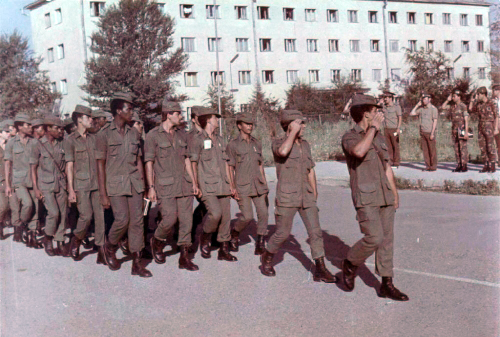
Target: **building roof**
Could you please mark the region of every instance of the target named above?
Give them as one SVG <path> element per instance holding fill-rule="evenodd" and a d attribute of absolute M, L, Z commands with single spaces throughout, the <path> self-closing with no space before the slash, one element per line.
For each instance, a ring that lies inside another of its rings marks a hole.
<path fill-rule="evenodd" d="M 25 6 L 25 9 L 31 10 L 35 9 L 40 6 L 48 2 L 50 2 L 53 0 L 37 0 Z"/>
<path fill-rule="evenodd" d="M 440 4 L 463 5 L 487 6 L 491 6 L 494 2 L 494 0 L 388 0 L 388 2 L 400 2 L 419 3 Z M 383 0 L 371 0 L 374 1 L 385 1 Z"/>

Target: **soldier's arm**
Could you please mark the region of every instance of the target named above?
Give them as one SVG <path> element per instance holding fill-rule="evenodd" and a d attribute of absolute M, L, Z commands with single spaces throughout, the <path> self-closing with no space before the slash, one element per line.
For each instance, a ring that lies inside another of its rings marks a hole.
<path fill-rule="evenodd" d="M 185 159 L 185 163 L 186 171 L 190 177 L 192 182 L 193 182 L 193 194 L 197 196 L 200 194 L 200 191 L 196 182 L 195 178 L 195 174 L 193 173 L 193 169 L 191 164 L 191 160 L 187 157 Z"/>
<path fill-rule="evenodd" d="M 107 193 L 106 186 L 106 169 L 105 171 L 106 162 L 107 148 L 106 150 L 107 142 L 103 132 L 98 134 L 96 141 L 96 148 L 95 153 L 97 165 L 97 169 L 98 185 L 101 203 L 105 209 L 110 208 L 110 200 Z"/>
<path fill-rule="evenodd" d="M 317 200 L 318 196 L 317 187 L 317 181 L 316 177 L 315 170 L 314 168 L 311 168 L 308 173 L 308 180 L 313 189 L 313 193 L 316 200 Z"/>
<path fill-rule="evenodd" d="M 397 131 L 398 135 L 400 134 L 402 122 L 402 111 L 400 106 L 398 104 L 397 117 Z"/>
<path fill-rule="evenodd" d="M 397 189 L 395 180 L 394 175 L 392 169 L 390 165 L 387 165 L 386 170 L 386 176 L 388 180 L 390 186 L 395 199 L 395 205 L 394 203 L 395 209 L 397 209 L 399 208 L 399 195 Z"/>
<path fill-rule="evenodd" d="M 376 134 L 380 129 L 380 127 L 384 119 L 383 113 L 379 111 L 374 118 L 371 125 L 376 127 L 375 128 L 369 127 L 362 139 L 355 145 L 350 150 L 349 148 L 349 153 L 355 157 L 360 158 L 364 158 L 370 147 Z"/>
<path fill-rule="evenodd" d="M 497 135 L 499 133 L 498 122 L 498 114 L 496 113 L 494 113 L 494 135 Z M 496 110 L 495 108 L 494 110 Z M 495 107 L 496 109 L 496 106 Z"/>
<path fill-rule="evenodd" d="M 430 138 L 432 141 L 435 137 L 435 132 L 437 125 L 438 120 L 437 111 L 436 112 L 434 117 L 434 114 L 432 118 L 433 122 L 431 132 Z"/>
<path fill-rule="evenodd" d="M 421 106 L 422 104 L 420 100 L 415 106 L 410 113 L 410 116 L 415 116 L 419 114 L 418 110 Z"/>
<path fill-rule="evenodd" d="M 6 160 L 4 164 L 5 174 L 5 180 L 6 184 L 5 189 L 6 196 L 9 197 L 12 195 L 11 173 L 12 161 L 8 160 L 7 160 Z"/>
<path fill-rule="evenodd" d="M 43 195 L 39 189 L 38 187 L 37 170 L 39 163 L 40 152 L 38 146 L 34 145 L 31 149 L 29 157 L 30 168 L 30 172 L 33 184 L 33 189 L 35 193 L 36 198 L 40 200 L 44 199 L 43 198 Z"/>
<path fill-rule="evenodd" d="M 297 119 L 290 123 L 291 124 L 287 127 L 290 131 L 286 139 L 281 145 L 278 149 L 276 154 L 281 157 L 287 157 L 289 154 L 293 146 L 293 144 L 299 133 L 301 128 L 301 125 L 302 121 Z"/>
<path fill-rule="evenodd" d="M 147 186 L 146 188 L 148 197 L 152 202 L 156 201 L 156 193 L 154 185 L 154 172 L 153 161 L 147 161 L 145 165 L 146 177 L 146 182 Z"/>
<path fill-rule="evenodd" d="M 63 144 L 64 146 L 66 165 L 66 172 L 68 187 L 68 200 L 71 204 L 76 202 L 76 194 L 74 190 L 74 159 L 73 146 L 67 138 Z"/>

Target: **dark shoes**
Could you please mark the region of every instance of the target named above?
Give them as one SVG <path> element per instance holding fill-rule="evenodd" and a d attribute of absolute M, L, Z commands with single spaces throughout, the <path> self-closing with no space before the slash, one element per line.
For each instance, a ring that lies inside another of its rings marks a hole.
<path fill-rule="evenodd" d="M 132 253 L 133 259 L 132 267 L 131 272 L 132 275 L 137 275 L 141 277 L 147 278 L 153 276 L 151 272 L 145 268 L 142 264 L 141 253 L 139 252 L 134 252 L 136 253 Z"/>
<path fill-rule="evenodd" d="M 240 233 L 237 231 L 233 229 L 231 231 L 231 238 L 229 242 L 229 250 L 232 252 L 238 252 L 239 250 L 239 237 Z"/>
<path fill-rule="evenodd" d="M 485 173 L 490 172 L 490 163 L 488 162 L 486 162 L 481 171 L 478 172 L 481 173 Z"/>
<path fill-rule="evenodd" d="M 358 268 L 358 267 L 353 265 L 348 259 L 344 259 L 342 265 L 342 275 L 344 284 L 348 292 L 353 290 L 355 286 L 355 282 L 356 272 Z"/>
<path fill-rule="evenodd" d="M 237 261 L 237 258 L 234 256 L 230 254 L 229 247 L 229 242 L 222 242 L 221 241 L 220 246 L 218 253 L 218 260 L 220 260 L 232 262 Z"/>
<path fill-rule="evenodd" d="M 15 226 L 14 228 L 14 232 L 13 241 L 16 242 L 22 242 L 22 237 L 24 230 L 22 226 Z"/>
<path fill-rule="evenodd" d="M 104 257 L 104 248 L 105 247 L 102 246 L 98 247 L 98 250 L 96 263 L 99 264 L 106 265 L 106 263 Z"/>
<path fill-rule="evenodd" d="M 490 164 L 490 168 L 489 172 L 491 173 L 495 173 L 496 171 L 495 163 L 494 162 Z"/>
<path fill-rule="evenodd" d="M 5 223 L 1 223 L 0 226 L 0 240 L 4 240 L 8 237 L 4 234 L 4 231 Z"/>
<path fill-rule="evenodd" d="M 210 258 L 211 257 L 210 244 L 212 234 L 203 232 L 201 235 L 200 242 L 200 248 L 201 256 L 206 259 Z"/>
<path fill-rule="evenodd" d="M 271 253 L 264 249 L 264 251 L 262 255 L 261 256 L 261 271 L 263 275 L 270 277 L 272 277 L 276 275 L 276 273 L 272 265 L 272 261 L 274 256 L 275 255 Z"/>
<path fill-rule="evenodd" d="M 123 254 L 127 256 L 131 255 L 131 253 L 129 249 L 129 246 L 128 237 L 126 236 L 119 241 L 119 246 Z"/>
<path fill-rule="evenodd" d="M 379 297 L 385 298 L 389 298 L 396 301 L 408 301 L 409 299 L 407 295 L 401 292 L 394 286 L 392 281 L 392 277 L 382 277 L 382 284 L 380 288 L 379 295 Z"/>
<path fill-rule="evenodd" d="M 48 256 L 55 256 L 56 254 L 53 247 L 53 237 L 51 236 L 45 235 L 44 240 L 44 245 L 45 251 Z"/>
<path fill-rule="evenodd" d="M 468 170 L 467 164 L 464 164 L 462 167 L 461 173 L 462 172 L 467 172 Z"/>
<path fill-rule="evenodd" d="M 313 279 L 315 282 L 336 283 L 338 282 L 337 277 L 334 276 L 326 267 L 324 261 L 324 257 L 319 257 L 321 258 L 315 259 L 315 262 L 316 266 L 314 274 Z"/>
<path fill-rule="evenodd" d="M 63 241 L 57 241 L 57 245 L 58 255 L 62 256 L 63 257 L 70 257 L 69 246 L 70 245 L 66 245 Z"/>
<path fill-rule="evenodd" d="M 265 249 L 265 240 L 263 235 L 258 235 L 257 237 L 255 249 L 254 255 L 261 255 L 264 253 Z"/>
<path fill-rule="evenodd" d="M 79 239 L 75 236 L 74 235 L 71 239 L 70 246 L 70 255 L 73 259 L 74 261 L 79 260 L 80 256 L 80 246 L 82 242 L 83 241 Z"/>
<path fill-rule="evenodd" d="M 159 264 L 163 264 L 166 262 L 166 258 L 163 252 L 163 249 L 165 245 L 165 242 L 157 239 L 153 236 L 150 241 L 152 255 L 155 262 Z"/>
<path fill-rule="evenodd" d="M 112 245 L 109 241 L 105 240 L 105 243 L 103 247 L 104 255 L 104 259 L 110 270 L 115 271 L 119 269 L 120 268 L 120 264 L 117 259 L 116 256 L 116 252 L 118 249 L 118 245 Z"/>
<path fill-rule="evenodd" d="M 189 247 L 183 244 L 180 248 L 179 269 L 185 269 L 189 271 L 196 271 L 200 269 L 197 265 L 193 263 L 189 257 Z"/>
<path fill-rule="evenodd" d="M 462 172 L 463 170 L 462 165 L 457 165 L 457 167 L 453 170 L 451 171 L 454 172 Z"/>

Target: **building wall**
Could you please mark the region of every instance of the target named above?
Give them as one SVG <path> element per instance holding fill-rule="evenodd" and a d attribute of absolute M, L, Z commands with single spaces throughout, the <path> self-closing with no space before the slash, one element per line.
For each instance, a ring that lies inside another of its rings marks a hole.
<path fill-rule="evenodd" d="M 404 61 L 404 48 L 408 47 L 408 40 L 417 40 L 417 48 L 426 47 L 426 40 L 433 40 L 435 50 L 444 50 L 444 40 L 453 40 L 453 51 L 445 54 L 451 61 L 462 55 L 454 64 L 455 77 L 463 76 L 463 67 L 469 67 L 471 76 L 477 85 L 489 85 L 489 79 L 478 79 L 479 68 L 484 68 L 487 75 L 490 70 L 490 62 L 487 53 L 490 44 L 488 7 L 482 6 L 402 2 L 388 1 L 386 13 L 387 40 L 399 40 L 398 52 L 387 52 L 389 70 L 386 66 L 383 15 L 383 1 L 333 0 L 320 2 L 309 0 L 294 1 L 276 0 L 261 1 L 243 0 L 224 0 L 219 7 L 220 19 L 217 20 L 218 34 L 222 42 L 222 49 L 219 53 L 220 71 L 223 71 L 227 89 L 235 89 L 234 95 L 237 105 L 248 103 L 256 83 L 260 81 L 265 92 L 276 98 L 284 99 L 285 91 L 292 85 L 287 82 L 287 70 L 297 70 L 301 81 L 310 83 L 309 70 L 319 70 L 319 82 L 312 84 L 319 88 L 332 87 L 331 69 L 340 69 L 341 76 L 350 76 L 352 69 L 361 69 L 363 85 L 371 89 L 371 94 L 378 94 L 381 82 L 373 80 L 373 69 L 381 69 L 383 81 L 392 69 L 400 69 L 401 78 L 408 77 L 408 68 Z M 83 101 L 84 93 L 78 86 L 84 83 L 83 66 L 85 58 L 84 44 L 87 46 L 87 57 L 93 57 L 88 49 L 91 34 L 97 27 L 98 18 L 91 17 L 89 0 L 75 1 L 53 0 L 31 11 L 33 38 L 36 53 L 45 57 L 42 68 L 47 69 L 52 80 L 58 83 L 62 79 L 68 79 L 68 94 L 64 96 L 61 105 L 62 112 L 70 112 L 73 107 Z M 189 67 L 183 72 L 197 72 L 197 87 L 186 87 L 184 73 L 176 78 L 179 84 L 176 92 L 187 94 L 190 98 L 186 105 L 204 104 L 207 97 L 206 92 L 211 82 L 211 73 L 216 71 L 216 53 L 208 51 L 208 38 L 215 37 L 215 20 L 207 18 L 206 5 L 212 5 L 212 1 L 193 0 L 157 1 L 163 5 L 163 10 L 175 19 L 176 27 L 174 38 L 175 47 L 180 47 L 182 37 L 195 37 L 196 50 L 189 53 Z M 62 43 L 65 47 L 65 58 L 49 64 L 46 59 L 47 49 Z M 62 11 L 63 19 L 61 24 L 45 28 L 44 15 L 49 11 L 52 15 L 59 7 Z M 180 7 L 184 4 L 194 5 L 194 18 L 181 18 Z M 242 52 L 236 50 L 236 38 L 249 38 L 249 52 Z M 240 71 L 251 71 L 251 84 L 240 84 L 237 77 Z M 296 52 L 284 52 L 284 39 L 296 39 Z M 236 16 L 235 6 L 247 6 L 247 20 L 239 20 Z M 269 20 L 259 20 L 257 11 L 260 6 L 269 6 Z M 318 52 L 307 52 L 307 39 L 318 39 Z M 274 83 L 264 83 L 262 71 L 274 70 Z M 260 39 L 271 39 L 271 52 L 260 51 Z M 329 52 L 328 39 L 339 39 L 339 52 Z M 294 21 L 285 21 L 283 11 L 285 7 L 294 9 Z M 338 22 L 327 22 L 328 9 L 337 9 Z M 348 10 L 357 10 L 358 23 L 348 23 Z M 315 22 L 305 21 L 306 9 L 315 9 Z M 350 40 L 359 40 L 360 52 L 350 52 Z M 379 40 L 380 51 L 373 53 L 370 49 L 370 40 Z M 416 24 L 407 24 L 407 12 L 416 12 Z M 442 13 L 451 13 L 451 25 L 443 25 Z M 377 23 L 369 23 L 369 11 L 377 11 Z M 460 14 L 468 14 L 468 26 L 460 26 Z M 397 12 L 398 23 L 389 23 L 389 15 L 391 11 Z M 461 46 L 463 40 L 470 42 L 470 52 L 462 52 Z M 425 24 L 425 13 L 433 13 L 433 24 Z M 475 15 L 482 15 L 483 26 L 476 26 Z M 477 41 L 484 41 L 484 52 L 477 52 Z M 396 79 L 391 84 L 395 91 L 401 91 Z M 118 0 L 108 0 L 105 5 L 116 4 Z M 239 57 L 230 65 L 230 61 L 237 53 Z M 83 2 L 84 26 L 81 18 Z M 86 37 L 84 43 L 82 26 L 85 30 Z"/>

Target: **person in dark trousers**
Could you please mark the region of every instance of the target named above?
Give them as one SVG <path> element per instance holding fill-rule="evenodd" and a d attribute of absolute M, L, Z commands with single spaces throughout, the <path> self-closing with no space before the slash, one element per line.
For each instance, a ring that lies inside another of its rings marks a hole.
<path fill-rule="evenodd" d="M 452 122 L 451 129 L 451 133 L 457 165 L 457 167 L 451 172 L 467 172 L 468 170 L 467 163 L 468 165 L 468 150 L 467 146 L 469 121 L 469 114 L 467 110 L 467 106 L 461 101 L 462 94 L 459 90 L 455 90 L 442 105 L 442 110 L 448 110 L 449 116 Z M 460 130 L 465 130 L 463 137 L 460 133 Z"/>

